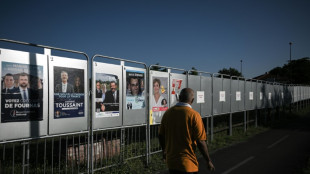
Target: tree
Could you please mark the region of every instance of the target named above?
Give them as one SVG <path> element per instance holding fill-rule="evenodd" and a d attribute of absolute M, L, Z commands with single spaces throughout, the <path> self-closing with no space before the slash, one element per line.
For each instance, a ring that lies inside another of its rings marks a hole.
<path fill-rule="evenodd" d="M 219 74 L 223 74 L 227 75 L 232 76 L 242 77 L 242 75 L 237 69 L 233 68 L 230 67 L 229 69 L 223 68 L 223 69 L 218 71 Z"/>
<path fill-rule="evenodd" d="M 168 72 L 167 68 L 160 67 L 159 64 L 160 63 L 157 63 L 153 66 L 152 66 L 150 70 L 152 70 L 157 71 Z"/>

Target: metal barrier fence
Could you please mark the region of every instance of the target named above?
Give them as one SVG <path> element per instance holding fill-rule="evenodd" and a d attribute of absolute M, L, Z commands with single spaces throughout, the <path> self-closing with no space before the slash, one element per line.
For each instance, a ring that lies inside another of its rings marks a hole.
<path fill-rule="evenodd" d="M 9 115 L 16 114 L 15 110 L 10 109 L 10 102 L 4 100 L 7 93 L 1 92 L 0 155 L 0 173 L 89 173 L 106 171 L 133 159 L 142 158 L 148 165 L 153 155 L 162 151 L 157 137 L 161 119 L 166 109 L 172 106 L 177 102 L 179 92 L 186 87 L 192 88 L 196 94 L 196 101 L 192 106 L 202 117 L 208 135 L 212 141 L 215 133 L 226 131 L 228 135 L 233 135 L 233 127 L 242 127 L 245 132 L 250 124 L 256 126 L 261 123 L 266 123 L 269 119 L 266 113 L 275 108 L 277 112 L 281 106 L 283 110 L 293 107 L 297 110 L 309 105 L 310 93 L 310 86 L 288 85 L 227 76 L 222 74 L 214 74 L 196 70 L 197 76 L 191 71 L 176 68 L 154 65 L 147 67 L 145 63 L 100 55 L 93 56 L 90 65 L 87 54 L 82 52 L 4 39 L 0 39 L 0 41 L 42 48 L 46 51 L 44 55 L 29 53 L 23 53 L 12 50 L 0 49 L 0 69 L 3 79 L 0 89 L 4 89 L 4 71 L 10 72 L 9 68 L 27 65 L 30 71 L 35 65 L 37 71 L 42 64 L 42 76 L 40 73 L 28 74 L 40 77 L 44 80 L 42 92 L 42 118 L 38 120 L 13 118 L 8 118 L 6 110 L 10 111 Z M 61 74 L 63 69 L 72 72 L 74 76 L 79 76 L 80 83 L 85 84 L 83 89 L 74 88 L 75 94 L 62 95 L 56 91 L 57 73 Z M 86 57 L 87 61 L 74 60 L 70 58 L 52 56 L 51 50 L 80 54 Z M 113 102 L 106 102 L 102 94 L 97 97 L 97 90 L 105 93 L 105 98 L 108 98 L 108 91 L 116 91 Z M 70 108 L 63 110 L 57 106 L 66 106 L 60 103 L 62 97 L 70 101 L 68 105 L 74 105 L 74 109 Z M 27 57 L 30 61 L 22 61 L 15 56 Z M 159 90 L 161 94 L 160 101 L 155 99 Z M 39 58 L 46 59 L 46 63 L 40 63 Z M 139 89 L 138 94 L 134 94 L 134 89 Z M 110 59 L 115 63 L 109 63 Z M 92 72 L 88 76 L 90 68 Z M 79 110 L 73 113 L 72 110 Z"/>

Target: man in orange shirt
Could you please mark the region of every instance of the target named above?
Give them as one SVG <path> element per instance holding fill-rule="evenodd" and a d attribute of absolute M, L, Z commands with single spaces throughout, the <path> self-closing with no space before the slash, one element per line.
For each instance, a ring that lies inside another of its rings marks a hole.
<path fill-rule="evenodd" d="M 181 92 L 179 98 L 180 102 L 166 111 L 162 119 L 161 124 L 159 131 L 159 139 L 161 146 L 163 150 L 163 157 L 166 162 L 168 167 L 171 174 L 180 173 L 198 173 L 198 162 L 195 153 L 196 146 L 198 148 L 207 162 L 208 169 L 212 171 L 216 169 L 215 168 L 209 156 L 208 149 L 206 143 L 206 134 L 203 123 L 201 117 L 199 113 L 192 109 L 191 105 L 194 100 L 194 91 L 189 88 L 184 88 Z"/>

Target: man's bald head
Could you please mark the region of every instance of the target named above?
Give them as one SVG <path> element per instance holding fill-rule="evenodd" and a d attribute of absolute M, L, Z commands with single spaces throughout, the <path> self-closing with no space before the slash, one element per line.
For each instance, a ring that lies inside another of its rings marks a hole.
<path fill-rule="evenodd" d="M 181 103 L 182 102 L 192 104 L 192 103 L 194 99 L 194 91 L 190 88 L 183 88 L 180 93 L 179 99 Z"/>

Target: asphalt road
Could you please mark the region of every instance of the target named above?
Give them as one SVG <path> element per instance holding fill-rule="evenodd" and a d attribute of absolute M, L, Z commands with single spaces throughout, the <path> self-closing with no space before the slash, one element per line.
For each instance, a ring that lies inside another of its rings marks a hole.
<path fill-rule="evenodd" d="M 275 128 L 251 138 L 246 142 L 237 144 L 233 146 L 219 150 L 211 154 L 212 159 L 216 169 L 215 172 L 209 172 L 206 167 L 204 159 L 199 159 L 199 173 L 229 174 L 296 174 L 303 168 L 310 156 L 310 123 L 309 118 L 303 118 L 305 119 L 294 120 L 287 126 Z"/>
<path fill-rule="evenodd" d="M 199 158 L 199 173 L 228 174 L 294 174 L 299 173 L 306 163 L 310 156 L 310 118 L 305 118 L 303 119 L 294 120 L 288 125 L 275 128 L 251 138 L 248 141 L 231 146 L 211 153 L 211 157 L 216 169 L 213 173 L 207 170 L 205 162 L 203 158 Z M 168 171 L 163 172 L 168 174 Z"/>

